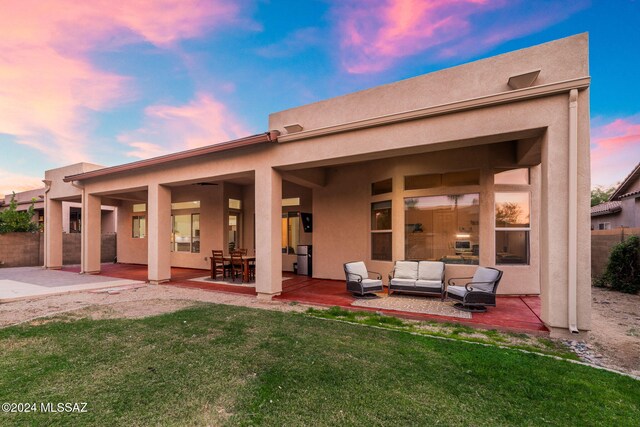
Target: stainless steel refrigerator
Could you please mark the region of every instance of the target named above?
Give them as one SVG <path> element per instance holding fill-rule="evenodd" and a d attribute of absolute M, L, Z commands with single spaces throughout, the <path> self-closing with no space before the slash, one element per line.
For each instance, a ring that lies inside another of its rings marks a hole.
<path fill-rule="evenodd" d="M 297 245 L 297 274 L 300 275 L 312 276 L 312 245 Z"/>

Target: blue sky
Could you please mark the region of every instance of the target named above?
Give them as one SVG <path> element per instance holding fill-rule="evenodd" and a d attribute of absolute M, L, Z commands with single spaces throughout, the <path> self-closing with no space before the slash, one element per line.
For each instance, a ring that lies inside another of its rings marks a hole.
<path fill-rule="evenodd" d="M 633 82 L 640 65 L 640 3 L 632 0 L 603 1 L 409 0 L 280 1 L 184 0 L 134 1 L 124 2 L 59 0 L 55 2 L 0 0 L 0 53 L 0 192 L 19 191 L 40 186 L 44 170 L 82 161 L 111 165 L 232 139 L 267 130 L 268 113 L 383 84 L 586 31 L 590 33 L 592 148 L 592 185 L 612 185 L 626 176 L 640 160 L 640 88 Z"/>

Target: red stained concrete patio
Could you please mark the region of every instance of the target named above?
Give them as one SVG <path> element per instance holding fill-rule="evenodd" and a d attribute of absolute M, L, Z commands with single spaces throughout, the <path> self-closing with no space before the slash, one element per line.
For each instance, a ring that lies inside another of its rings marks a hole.
<path fill-rule="evenodd" d="M 497 307 L 489 307 L 487 313 L 473 313 L 471 320 L 445 316 L 413 313 L 393 310 L 364 308 L 350 306 L 355 298 L 346 291 L 344 281 L 317 279 L 284 272 L 283 291 L 281 295 L 274 298 L 275 300 L 302 303 L 329 307 L 336 306 L 355 311 L 374 311 L 409 319 L 443 321 L 464 324 L 470 326 L 533 333 L 549 333 L 540 318 L 541 303 L 539 296 L 498 296 Z M 171 267 L 172 279 L 164 285 L 249 295 L 256 295 L 254 286 L 238 286 L 219 283 L 209 283 L 191 280 L 210 275 L 209 270 L 181 268 Z M 102 264 L 100 275 L 104 276 L 147 281 L 147 266 L 131 264 Z M 63 271 L 79 272 L 79 266 L 63 267 Z"/>

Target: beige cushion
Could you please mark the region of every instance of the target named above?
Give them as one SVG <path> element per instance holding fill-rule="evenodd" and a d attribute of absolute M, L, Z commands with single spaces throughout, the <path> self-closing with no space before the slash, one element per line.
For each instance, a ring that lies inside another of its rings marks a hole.
<path fill-rule="evenodd" d="M 361 279 L 368 279 L 368 274 L 365 263 L 361 261 L 359 262 L 354 262 L 346 264 L 345 267 L 349 276 L 349 281 L 358 281 Z"/>
<path fill-rule="evenodd" d="M 488 292 L 492 292 L 494 284 L 493 283 L 497 278 L 500 272 L 497 270 L 484 267 L 478 267 L 472 279 L 472 282 L 489 282 L 491 283 L 472 284 L 471 286 L 476 290 Z"/>
<path fill-rule="evenodd" d="M 413 279 L 404 279 L 392 278 L 390 282 L 390 287 L 397 286 L 415 286 L 416 281 Z"/>
<path fill-rule="evenodd" d="M 447 286 L 447 293 L 448 293 L 462 297 L 464 297 L 467 292 L 464 286 Z"/>
<path fill-rule="evenodd" d="M 397 261 L 395 265 L 394 278 L 403 279 L 410 279 L 417 280 L 418 276 L 418 262 L 408 261 Z"/>
<path fill-rule="evenodd" d="M 382 284 L 382 280 L 370 279 L 365 279 L 362 281 L 362 285 L 366 291 L 366 289 L 378 288 L 382 288 L 383 282 Z"/>
<path fill-rule="evenodd" d="M 439 261 L 420 261 L 418 269 L 418 279 L 423 280 L 431 280 L 442 281 L 442 274 L 444 270 L 444 263 Z"/>
<path fill-rule="evenodd" d="M 442 289 L 442 282 L 439 280 L 419 280 L 415 282 L 416 288 L 423 287 L 438 289 Z"/>

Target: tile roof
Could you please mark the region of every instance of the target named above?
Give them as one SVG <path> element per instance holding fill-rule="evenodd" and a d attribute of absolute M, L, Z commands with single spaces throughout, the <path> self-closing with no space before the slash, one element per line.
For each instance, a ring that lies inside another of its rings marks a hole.
<path fill-rule="evenodd" d="M 608 201 L 595 206 L 591 207 L 591 216 L 596 216 L 610 214 L 618 212 L 622 210 L 622 201 Z"/>
<path fill-rule="evenodd" d="M 617 200 L 618 199 L 639 193 L 638 191 L 633 192 L 625 193 L 634 181 L 640 178 L 640 164 L 639 162 L 631 172 L 622 182 L 609 198 L 609 201 Z"/>

